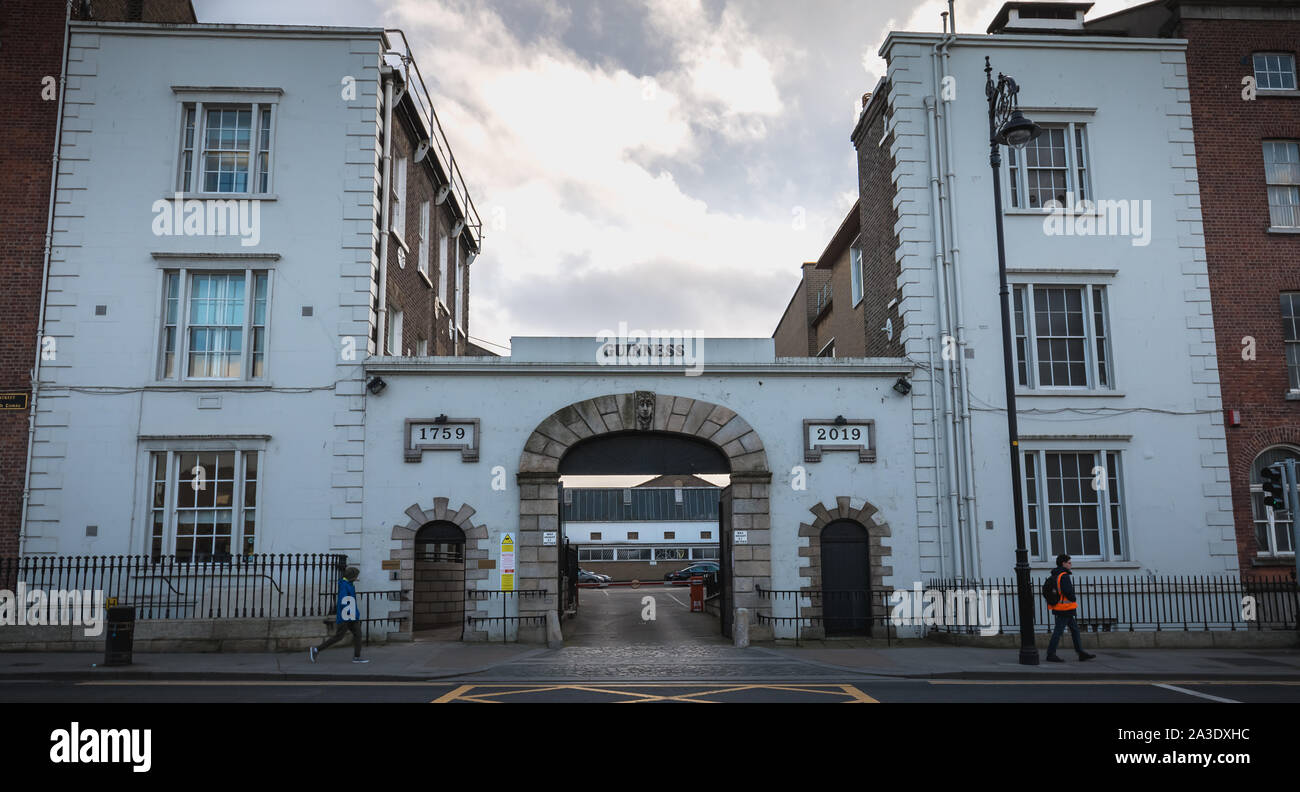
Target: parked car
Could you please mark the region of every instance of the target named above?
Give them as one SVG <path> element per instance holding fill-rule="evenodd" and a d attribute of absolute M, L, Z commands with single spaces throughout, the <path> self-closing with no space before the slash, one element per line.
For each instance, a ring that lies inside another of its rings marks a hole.
<path fill-rule="evenodd" d="M 720 570 L 720 566 L 718 562 L 710 561 L 703 561 L 695 564 L 689 567 L 665 574 L 665 581 L 688 581 L 693 575 L 707 575 L 712 573 L 716 573 Z"/>
<path fill-rule="evenodd" d="M 600 585 L 606 584 L 611 580 L 610 576 L 595 573 L 579 568 L 578 577 L 578 583 L 592 583 Z"/>

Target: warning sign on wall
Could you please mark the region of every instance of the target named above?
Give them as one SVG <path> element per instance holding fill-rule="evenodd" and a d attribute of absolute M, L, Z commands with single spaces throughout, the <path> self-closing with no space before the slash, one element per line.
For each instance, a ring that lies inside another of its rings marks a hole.
<path fill-rule="evenodd" d="M 501 542 L 500 562 L 501 570 L 501 590 L 506 591 L 513 591 L 515 587 L 515 546 L 511 535 L 507 533 L 503 535 Z"/>

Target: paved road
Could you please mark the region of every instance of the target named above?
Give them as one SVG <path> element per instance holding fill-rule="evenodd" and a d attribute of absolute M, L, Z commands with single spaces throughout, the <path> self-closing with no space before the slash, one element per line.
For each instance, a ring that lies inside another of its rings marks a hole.
<path fill-rule="evenodd" d="M 566 647 L 674 647 L 725 646 L 731 643 L 720 634 L 718 619 L 705 613 L 691 613 L 689 586 L 665 586 L 660 583 L 636 588 L 623 587 L 580 589 L 578 614 L 566 620 L 563 625 Z"/>
<path fill-rule="evenodd" d="M 11 703 L 87 703 L 184 702 L 195 703 L 346 703 L 369 702 L 412 703 L 674 702 L 691 703 L 705 702 L 934 703 L 946 702 L 967 703 L 1283 703 L 1300 704 L 1300 682 L 1202 682 L 1157 683 L 1132 681 L 1114 682 L 997 682 L 953 680 L 853 680 L 788 681 L 571 683 L 387 682 L 196 682 L 190 681 L 0 682 L 0 701 Z"/>

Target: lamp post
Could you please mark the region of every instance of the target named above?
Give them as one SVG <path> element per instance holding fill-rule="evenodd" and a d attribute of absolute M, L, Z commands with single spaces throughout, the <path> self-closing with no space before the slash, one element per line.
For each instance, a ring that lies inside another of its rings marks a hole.
<path fill-rule="evenodd" d="M 986 93 L 989 111 L 990 162 L 994 192 L 996 236 L 1000 284 L 1001 322 L 1003 344 L 1008 433 L 1016 539 L 1016 573 L 1021 639 L 1019 662 L 1025 665 L 1039 665 L 1039 658 L 1034 639 L 1034 603 L 1025 533 L 1020 451 L 1018 445 L 1017 414 L 1010 311 L 1010 301 L 1006 270 L 1001 185 L 999 168 L 1001 163 L 1000 145 L 1008 145 L 1020 149 L 1042 133 L 1042 129 L 1024 117 L 1018 107 L 1018 86 L 1013 79 L 1000 73 L 994 83 L 990 62 L 986 55 Z"/>

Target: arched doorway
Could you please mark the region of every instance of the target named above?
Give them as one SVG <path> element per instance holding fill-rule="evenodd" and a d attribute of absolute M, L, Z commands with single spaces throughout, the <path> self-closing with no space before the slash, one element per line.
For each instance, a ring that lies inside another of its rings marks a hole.
<path fill-rule="evenodd" d="M 729 524 L 719 526 L 719 539 L 726 543 L 734 530 L 745 530 L 745 546 L 735 546 L 733 556 L 724 560 L 726 588 L 734 597 L 728 601 L 722 629 L 728 630 L 735 607 L 756 611 L 760 602 L 757 589 L 771 587 L 771 528 L 769 504 L 770 471 L 764 446 L 757 433 L 742 417 L 727 407 L 692 398 L 640 391 L 594 397 L 562 408 L 540 423 L 530 436 L 521 455 L 517 479 L 520 495 L 518 546 L 537 549 L 537 562 L 519 565 L 519 587 L 544 591 L 546 596 L 520 600 L 520 622 L 530 617 L 539 622 L 548 613 L 561 613 L 564 598 L 559 595 L 559 546 L 543 544 L 543 536 L 562 533 L 559 487 L 562 463 L 566 476 L 598 467 L 602 473 L 642 474 L 708 472 L 715 462 L 731 475 Z M 770 626 L 753 624 L 749 633 L 755 641 L 770 637 Z M 521 623 L 521 640 L 536 640 L 541 629 L 528 636 Z M 609 442 L 594 442 L 601 435 Z"/>
<path fill-rule="evenodd" d="M 458 639 L 465 619 L 465 535 L 456 524 L 443 520 L 427 522 L 416 531 L 414 543 L 414 587 L 412 607 L 413 630 L 418 632 L 432 630 L 455 632 Z"/>
<path fill-rule="evenodd" d="M 869 594 L 870 580 L 869 535 L 867 529 L 855 521 L 840 519 L 829 523 L 821 531 L 821 557 L 823 616 L 826 636 L 869 634 L 871 619 Z"/>

